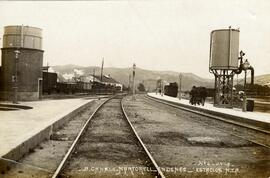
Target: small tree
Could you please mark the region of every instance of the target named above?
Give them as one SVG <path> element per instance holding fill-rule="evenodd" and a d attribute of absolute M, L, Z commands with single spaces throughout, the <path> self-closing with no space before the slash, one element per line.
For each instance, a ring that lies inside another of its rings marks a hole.
<path fill-rule="evenodd" d="M 123 89 L 121 90 L 125 91 L 129 91 L 129 87 L 127 87 L 124 85 L 123 84 Z"/>
<path fill-rule="evenodd" d="M 144 92 L 145 92 L 145 86 L 141 83 L 139 83 L 138 88 L 139 91 Z"/>

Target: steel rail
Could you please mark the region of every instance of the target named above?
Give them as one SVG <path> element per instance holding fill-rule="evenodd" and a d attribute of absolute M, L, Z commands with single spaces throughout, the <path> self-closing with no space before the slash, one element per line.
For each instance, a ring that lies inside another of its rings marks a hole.
<path fill-rule="evenodd" d="M 61 162 L 58 166 L 56 170 L 51 178 L 57 178 L 60 174 L 60 173 L 62 170 L 69 157 L 74 149 L 79 140 L 81 136 L 84 132 L 87 127 L 87 125 L 88 125 L 90 121 L 100 108 L 106 103 L 110 100 L 117 96 L 116 94 L 115 96 L 113 96 L 106 100 L 95 109 L 93 113 L 89 116 L 88 120 L 87 120 L 82 128 L 78 134 L 76 138 L 73 142 L 71 146 L 65 155 Z"/>
<path fill-rule="evenodd" d="M 153 98 L 154 97 L 147 96 L 145 97 L 151 100 L 171 106 L 177 108 L 191 112 L 204 116 L 219 120 L 221 120 L 221 121 L 235 125 L 246 128 L 260 132 L 264 133 L 265 134 L 270 134 L 270 131 L 265 130 L 261 129 L 258 127 L 253 126 L 243 123 L 237 122 L 230 120 L 225 119 L 221 117 L 210 114 L 205 113 L 200 111 L 193 110 L 182 106 L 180 106 L 176 104 L 168 103 L 168 102 Z"/>
<path fill-rule="evenodd" d="M 217 128 L 213 126 L 209 126 L 209 125 L 201 121 L 196 121 L 204 125 L 218 130 L 229 134 L 240 138 L 256 144 L 270 149 L 270 146 L 266 145 L 250 139 L 248 139 L 239 135 L 235 134 L 231 132 L 226 131 L 223 129 Z"/>
<path fill-rule="evenodd" d="M 234 122 L 229 120 L 224 119 L 220 117 L 205 113 L 198 111 L 197 111 L 174 104 L 166 102 L 167 101 L 162 101 L 158 99 L 156 99 L 152 97 L 146 96 L 146 98 L 157 102 L 160 103 L 176 108 L 191 112 L 196 114 L 211 118 L 222 121 L 226 123 L 233 124 L 231 125 L 236 125 L 244 128 L 253 130 L 259 132 L 261 132 L 265 134 L 270 134 L 270 132 L 265 130 L 259 129 L 260 128 L 250 126 L 246 124 L 242 124 L 238 122 Z M 240 138 L 254 143 L 256 144 L 270 149 L 270 146 L 266 145 L 267 144 L 260 143 L 256 141 L 249 139 L 246 138 L 230 132 L 228 132 L 222 129 L 217 128 L 212 126 L 212 128 L 214 128 L 227 133 L 229 134 Z M 209 126 L 209 125 L 200 121 L 196 121 L 203 124 Z"/>
<path fill-rule="evenodd" d="M 133 126 L 128 117 L 124 109 L 123 104 L 123 99 L 122 97 L 120 104 L 121 102 L 121 108 L 124 115 L 126 119 L 129 124 L 129 125 L 133 131 L 140 144 L 143 148 L 149 158 L 157 171 L 158 175 L 158 177 L 162 178 L 166 178 L 165 177 L 164 175 L 160 169 L 160 168 L 151 154 L 143 142 Z"/>

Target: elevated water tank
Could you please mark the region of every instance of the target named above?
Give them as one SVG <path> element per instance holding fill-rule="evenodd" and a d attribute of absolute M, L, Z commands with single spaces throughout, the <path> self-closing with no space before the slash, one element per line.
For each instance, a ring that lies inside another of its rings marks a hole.
<path fill-rule="evenodd" d="M 7 26 L 4 28 L 3 43 L 3 48 L 18 47 L 36 49 L 42 50 L 42 31 L 40 28 L 25 26 Z"/>
<path fill-rule="evenodd" d="M 219 30 L 215 30 L 211 32 L 210 51 L 210 69 L 217 70 L 225 70 L 236 69 L 238 68 L 238 64 L 239 44 L 239 35 L 240 31 L 236 29 L 221 29 Z"/>
<path fill-rule="evenodd" d="M 2 65 L 1 69 L 2 73 L 1 75 L 2 81 L 1 85 L 0 98 L 6 100 L 12 100 L 15 95 L 14 88 L 17 88 L 17 96 L 18 100 L 37 100 L 41 98 L 42 88 L 42 73 L 43 55 L 44 51 L 42 49 L 42 31 L 40 28 L 25 26 L 6 26 L 4 29 L 3 41 L 2 56 Z M 15 51 L 18 51 L 18 55 L 16 59 Z"/>

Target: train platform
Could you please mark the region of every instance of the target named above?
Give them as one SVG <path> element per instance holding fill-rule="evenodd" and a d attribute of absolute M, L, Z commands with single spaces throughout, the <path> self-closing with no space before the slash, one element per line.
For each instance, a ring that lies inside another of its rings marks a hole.
<path fill-rule="evenodd" d="M 1 158 L 5 158 L 13 160 L 17 160 L 31 149 L 32 149 L 44 140 L 49 138 L 53 130 L 58 128 L 69 119 L 76 114 L 86 107 L 89 106 L 94 99 L 92 98 L 78 98 L 76 99 L 69 99 L 47 100 L 28 102 L 22 102 L 16 105 L 5 102 L 0 102 L 0 157 L 0 169 L 3 162 Z"/>
<path fill-rule="evenodd" d="M 194 105 L 189 104 L 189 100 L 185 99 L 181 99 L 164 95 L 162 97 L 160 94 L 152 93 L 148 93 L 147 95 L 152 98 L 161 100 L 174 104 L 191 109 L 192 109 L 222 117 L 230 118 L 232 120 L 247 123 L 247 124 L 256 126 L 261 127 L 265 130 L 269 131 L 270 133 L 270 114 L 266 113 L 258 112 L 242 112 L 242 110 L 237 108 L 230 109 L 228 108 L 218 108 L 213 106 L 213 104 L 207 103 L 206 102 L 204 106 L 198 105 L 194 106 Z"/>

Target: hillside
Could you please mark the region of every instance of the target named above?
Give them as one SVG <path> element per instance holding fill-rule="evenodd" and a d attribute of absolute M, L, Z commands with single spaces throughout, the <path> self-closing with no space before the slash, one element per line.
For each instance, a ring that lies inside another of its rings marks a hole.
<path fill-rule="evenodd" d="M 168 82 L 179 82 L 179 73 L 172 71 L 155 71 L 138 68 L 136 70 L 136 79 L 137 83 L 144 83 L 146 89 L 150 90 L 154 90 L 156 87 L 156 83 L 157 79 L 161 78 Z M 76 65 L 64 65 L 62 66 L 52 66 L 52 70 L 58 73 L 60 81 L 67 81 L 69 77 L 70 81 L 73 75 L 88 75 L 93 74 L 94 69 L 96 75 L 100 75 L 100 67 L 94 66 L 84 67 Z M 214 88 L 214 75 L 212 80 L 210 79 L 205 79 L 198 76 L 192 73 L 182 73 L 182 90 L 189 90 L 193 85 L 198 86 L 202 86 L 210 88 Z M 122 68 L 108 67 L 104 69 L 104 74 L 107 75 L 109 74 L 115 79 L 126 86 L 128 86 L 129 74 L 132 75 L 132 70 L 129 68 Z M 266 75 L 255 76 L 254 82 L 257 84 L 270 86 L 270 74 L 264 74 Z M 243 79 L 239 79 L 239 84 L 243 83 Z M 250 79 L 248 77 L 247 82 L 249 83 Z M 235 85 L 236 83 L 236 77 L 235 79 Z"/>
<path fill-rule="evenodd" d="M 179 73 L 171 71 L 154 71 L 137 68 L 136 71 L 136 79 L 137 83 L 144 83 L 146 89 L 150 90 L 150 91 L 155 89 L 157 79 L 161 78 L 168 82 L 179 82 Z M 88 75 L 93 74 L 94 69 L 96 75 L 100 75 L 100 67 L 93 66 L 85 67 L 74 65 L 64 65 L 62 66 L 52 66 L 52 70 L 58 73 L 60 81 L 66 81 L 69 79 L 71 80 L 72 76 L 77 75 Z M 193 85 L 209 87 L 213 88 L 213 80 L 205 79 L 191 73 L 182 73 L 182 90 L 189 90 Z M 130 68 L 122 68 L 108 67 L 103 70 L 105 75 L 111 74 L 109 75 L 126 86 L 128 86 L 129 80 L 129 73 L 131 76 L 132 72 Z"/>
<path fill-rule="evenodd" d="M 254 83 L 257 84 L 262 85 L 266 85 L 270 87 L 270 74 L 265 74 L 263 75 L 255 76 L 254 79 Z M 244 81 L 243 77 L 242 79 L 241 77 L 238 81 L 238 83 L 243 85 Z M 250 83 L 250 77 L 247 77 L 247 83 Z M 236 85 L 237 82 L 236 78 L 236 76 L 234 81 Z"/>
<path fill-rule="evenodd" d="M 254 82 L 257 84 L 264 85 L 268 85 L 270 88 L 270 74 L 264 74 L 266 75 L 255 76 Z"/>

